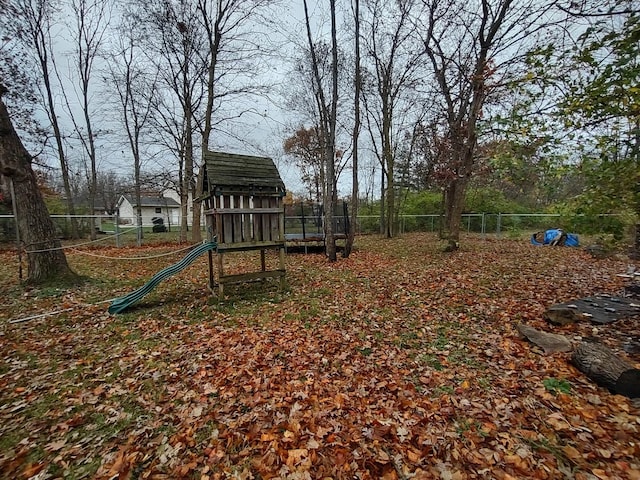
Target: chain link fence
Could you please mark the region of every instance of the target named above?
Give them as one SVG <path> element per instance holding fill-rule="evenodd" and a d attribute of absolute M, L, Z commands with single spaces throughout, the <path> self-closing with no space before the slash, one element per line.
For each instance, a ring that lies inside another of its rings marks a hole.
<path fill-rule="evenodd" d="M 561 228 L 574 233 L 595 235 L 616 234 L 626 228 L 622 220 L 614 215 L 600 215 L 587 217 L 581 216 L 566 217 L 559 214 L 533 213 L 520 214 L 498 213 L 462 214 L 461 225 L 461 230 L 470 233 L 518 238 L 531 235 L 536 232 L 552 228 Z M 398 229 L 400 234 L 412 232 L 439 232 L 444 221 L 444 215 L 401 215 L 398 220 Z M 380 233 L 380 217 L 376 215 L 358 216 L 357 233 L 364 234 Z"/>
<path fill-rule="evenodd" d="M 614 215 L 600 215 L 588 218 L 574 217 L 568 219 L 558 214 L 542 214 L 538 213 L 518 214 L 497 214 L 480 213 L 462 215 L 461 224 L 462 231 L 477 234 L 521 238 L 542 230 L 561 227 L 574 233 L 595 235 L 614 234 L 624 228 L 623 221 Z M 91 237 L 91 228 L 96 231 L 96 242 L 102 245 L 119 246 L 177 241 L 180 237 L 180 224 L 164 224 L 165 228 L 159 230 L 155 224 L 136 226 L 136 219 L 105 215 L 51 215 L 60 239 L 66 244 L 77 244 Z M 398 222 L 400 234 L 414 232 L 439 232 L 443 221 L 443 215 L 401 215 Z M 16 224 L 13 215 L 0 215 L 0 244 L 7 248 L 15 247 L 17 241 L 16 234 Z M 376 234 L 380 232 L 380 217 L 376 215 L 363 215 L 358 217 L 356 228 L 356 234 Z M 298 214 L 286 219 L 288 230 L 295 230 L 289 223 L 299 221 Z M 78 233 L 75 239 L 72 234 L 74 222 Z M 189 232 L 194 227 L 189 226 Z"/>
<path fill-rule="evenodd" d="M 85 245 L 89 243 L 119 247 L 124 246 L 178 241 L 180 237 L 180 225 L 162 222 L 162 228 L 158 228 L 158 223 L 154 222 L 138 226 L 136 218 L 120 217 L 116 215 L 51 215 L 59 239 L 63 241 L 63 245 Z M 16 222 L 13 215 L 0 215 L 0 244 L 6 248 L 15 247 L 17 242 L 16 227 Z M 95 240 L 87 242 L 91 237 L 91 230 L 95 231 Z M 23 246 L 27 251 L 29 246 Z M 193 227 L 189 225 L 189 232 Z"/>

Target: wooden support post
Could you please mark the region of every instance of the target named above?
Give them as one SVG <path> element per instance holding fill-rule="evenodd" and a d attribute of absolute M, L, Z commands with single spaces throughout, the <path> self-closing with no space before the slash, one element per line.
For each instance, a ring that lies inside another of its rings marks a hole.
<path fill-rule="evenodd" d="M 215 286 L 215 282 L 213 270 L 213 253 L 210 249 L 208 252 L 209 279 L 209 287 L 212 291 L 213 290 Z"/>
<path fill-rule="evenodd" d="M 285 242 L 279 250 L 279 269 L 285 272 L 285 250 L 286 246 L 285 229 L 285 219 L 284 206 L 282 206 L 282 209 L 279 215 L 278 223 L 279 229 L 279 240 Z M 283 275 L 280 279 L 280 290 L 283 290 L 285 285 L 285 279 Z"/>
<path fill-rule="evenodd" d="M 280 248 L 279 251 L 279 266 L 280 270 L 285 271 L 285 248 Z M 284 275 L 280 277 L 280 290 L 283 290 L 285 286 L 285 279 Z"/>
<path fill-rule="evenodd" d="M 224 275 L 223 258 L 223 254 L 219 252 L 218 255 L 218 294 L 220 298 L 223 298 L 223 284 L 222 279 Z"/>
<path fill-rule="evenodd" d="M 266 266 L 265 249 L 261 249 L 261 270 L 262 272 L 266 272 Z M 261 281 L 265 284 L 266 278 L 263 277 Z"/>

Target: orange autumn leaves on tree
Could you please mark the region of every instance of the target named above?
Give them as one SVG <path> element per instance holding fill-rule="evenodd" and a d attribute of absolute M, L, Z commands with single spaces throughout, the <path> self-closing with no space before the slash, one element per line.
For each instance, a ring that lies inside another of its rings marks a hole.
<path fill-rule="evenodd" d="M 315 201 L 322 201 L 323 184 L 325 180 L 324 168 L 322 155 L 323 147 L 321 138 L 316 127 L 301 127 L 290 137 L 285 140 L 283 146 L 284 152 L 294 158 L 295 165 L 300 169 L 302 180 Z M 336 149 L 336 159 L 339 163 L 345 153 L 342 149 Z"/>

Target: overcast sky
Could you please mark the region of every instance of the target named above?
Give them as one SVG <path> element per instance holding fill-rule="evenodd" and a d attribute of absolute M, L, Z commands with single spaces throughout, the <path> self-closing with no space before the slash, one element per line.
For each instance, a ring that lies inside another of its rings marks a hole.
<path fill-rule="evenodd" d="M 301 125 L 312 126 L 301 115 L 288 109 L 283 100 L 291 86 L 291 61 L 307 44 L 302 0 L 282 0 L 274 3 L 273 30 L 269 32 L 272 42 L 279 45 L 278 55 L 272 56 L 264 73 L 265 83 L 275 85 L 267 96 L 251 97 L 249 103 L 240 107 L 245 113 L 241 116 L 242 128 L 236 131 L 236 136 L 213 134 L 210 143 L 210 149 L 246 154 L 267 155 L 273 157 L 288 190 L 298 194 L 304 193 L 300 172 L 291 161 L 285 161 L 282 148 L 283 141 Z M 125 176 L 131 176 L 133 169 L 131 157 L 117 109 L 109 95 L 114 95 L 108 88 L 95 84 L 91 90 L 91 109 L 97 114 L 92 120 L 94 130 L 98 130 L 98 159 L 100 171 L 113 171 Z M 69 79 L 77 74 L 72 53 L 76 47 L 71 40 L 70 27 L 74 22 L 72 9 L 68 9 L 58 20 L 59 24 L 54 32 L 56 59 L 62 82 L 72 105 L 78 103 L 77 83 Z M 312 19 L 312 33 L 315 40 L 327 40 L 330 29 L 328 2 L 319 0 L 309 0 L 309 12 Z M 82 176 L 80 165 L 84 155 L 83 150 L 78 142 L 71 141 L 67 153 Z M 57 93 L 58 115 L 68 133 L 74 127 L 66 114 L 62 93 Z M 350 171 L 345 170 L 340 181 L 339 195 L 349 195 L 351 188 Z M 94 71 L 95 79 L 104 76 L 106 71 L 105 60 L 97 60 Z M 60 168 L 55 152 L 48 151 L 47 162 L 54 168 Z M 148 161 L 142 169 L 154 169 L 153 161 Z M 78 119 L 82 118 L 81 110 L 72 106 Z M 43 111 L 40 116 L 44 125 L 49 124 Z M 112 23 L 116 23 L 118 14 L 114 13 Z M 157 155 L 169 160 L 170 154 Z M 35 145 L 33 150 L 40 149 Z M 155 150 L 151 145 L 150 152 Z"/>

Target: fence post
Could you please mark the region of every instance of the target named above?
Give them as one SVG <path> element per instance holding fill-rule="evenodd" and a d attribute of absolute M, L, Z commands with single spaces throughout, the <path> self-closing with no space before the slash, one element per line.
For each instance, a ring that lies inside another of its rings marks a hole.
<path fill-rule="evenodd" d="M 11 177 L 9 182 L 14 221 L 15 222 L 16 240 L 16 244 L 18 256 L 19 274 L 19 279 L 21 282 L 23 278 L 22 265 L 22 250 L 20 234 L 19 227 L 19 222 L 17 206 L 15 193 L 13 179 Z"/>
<path fill-rule="evenodd" d="M 501 213 L 498 213 L 497 219 L 496 232 L 497 236 L 500 237 L 501 231 Z"/>
<path fill-rule="evenodd" d="M 115 223 L 114 227 L 116 239 L 116 247 L 121 247 L 120 239 L 119 224 L 119 210 L 116 210 L 115 215 Z"/>
<path fill-rule="evenodd" d="M 486 219 L 485 214 L 486 213 L 482 212 L 481 217 L 481 231 L 483 238 L 486 238 Z"/>

